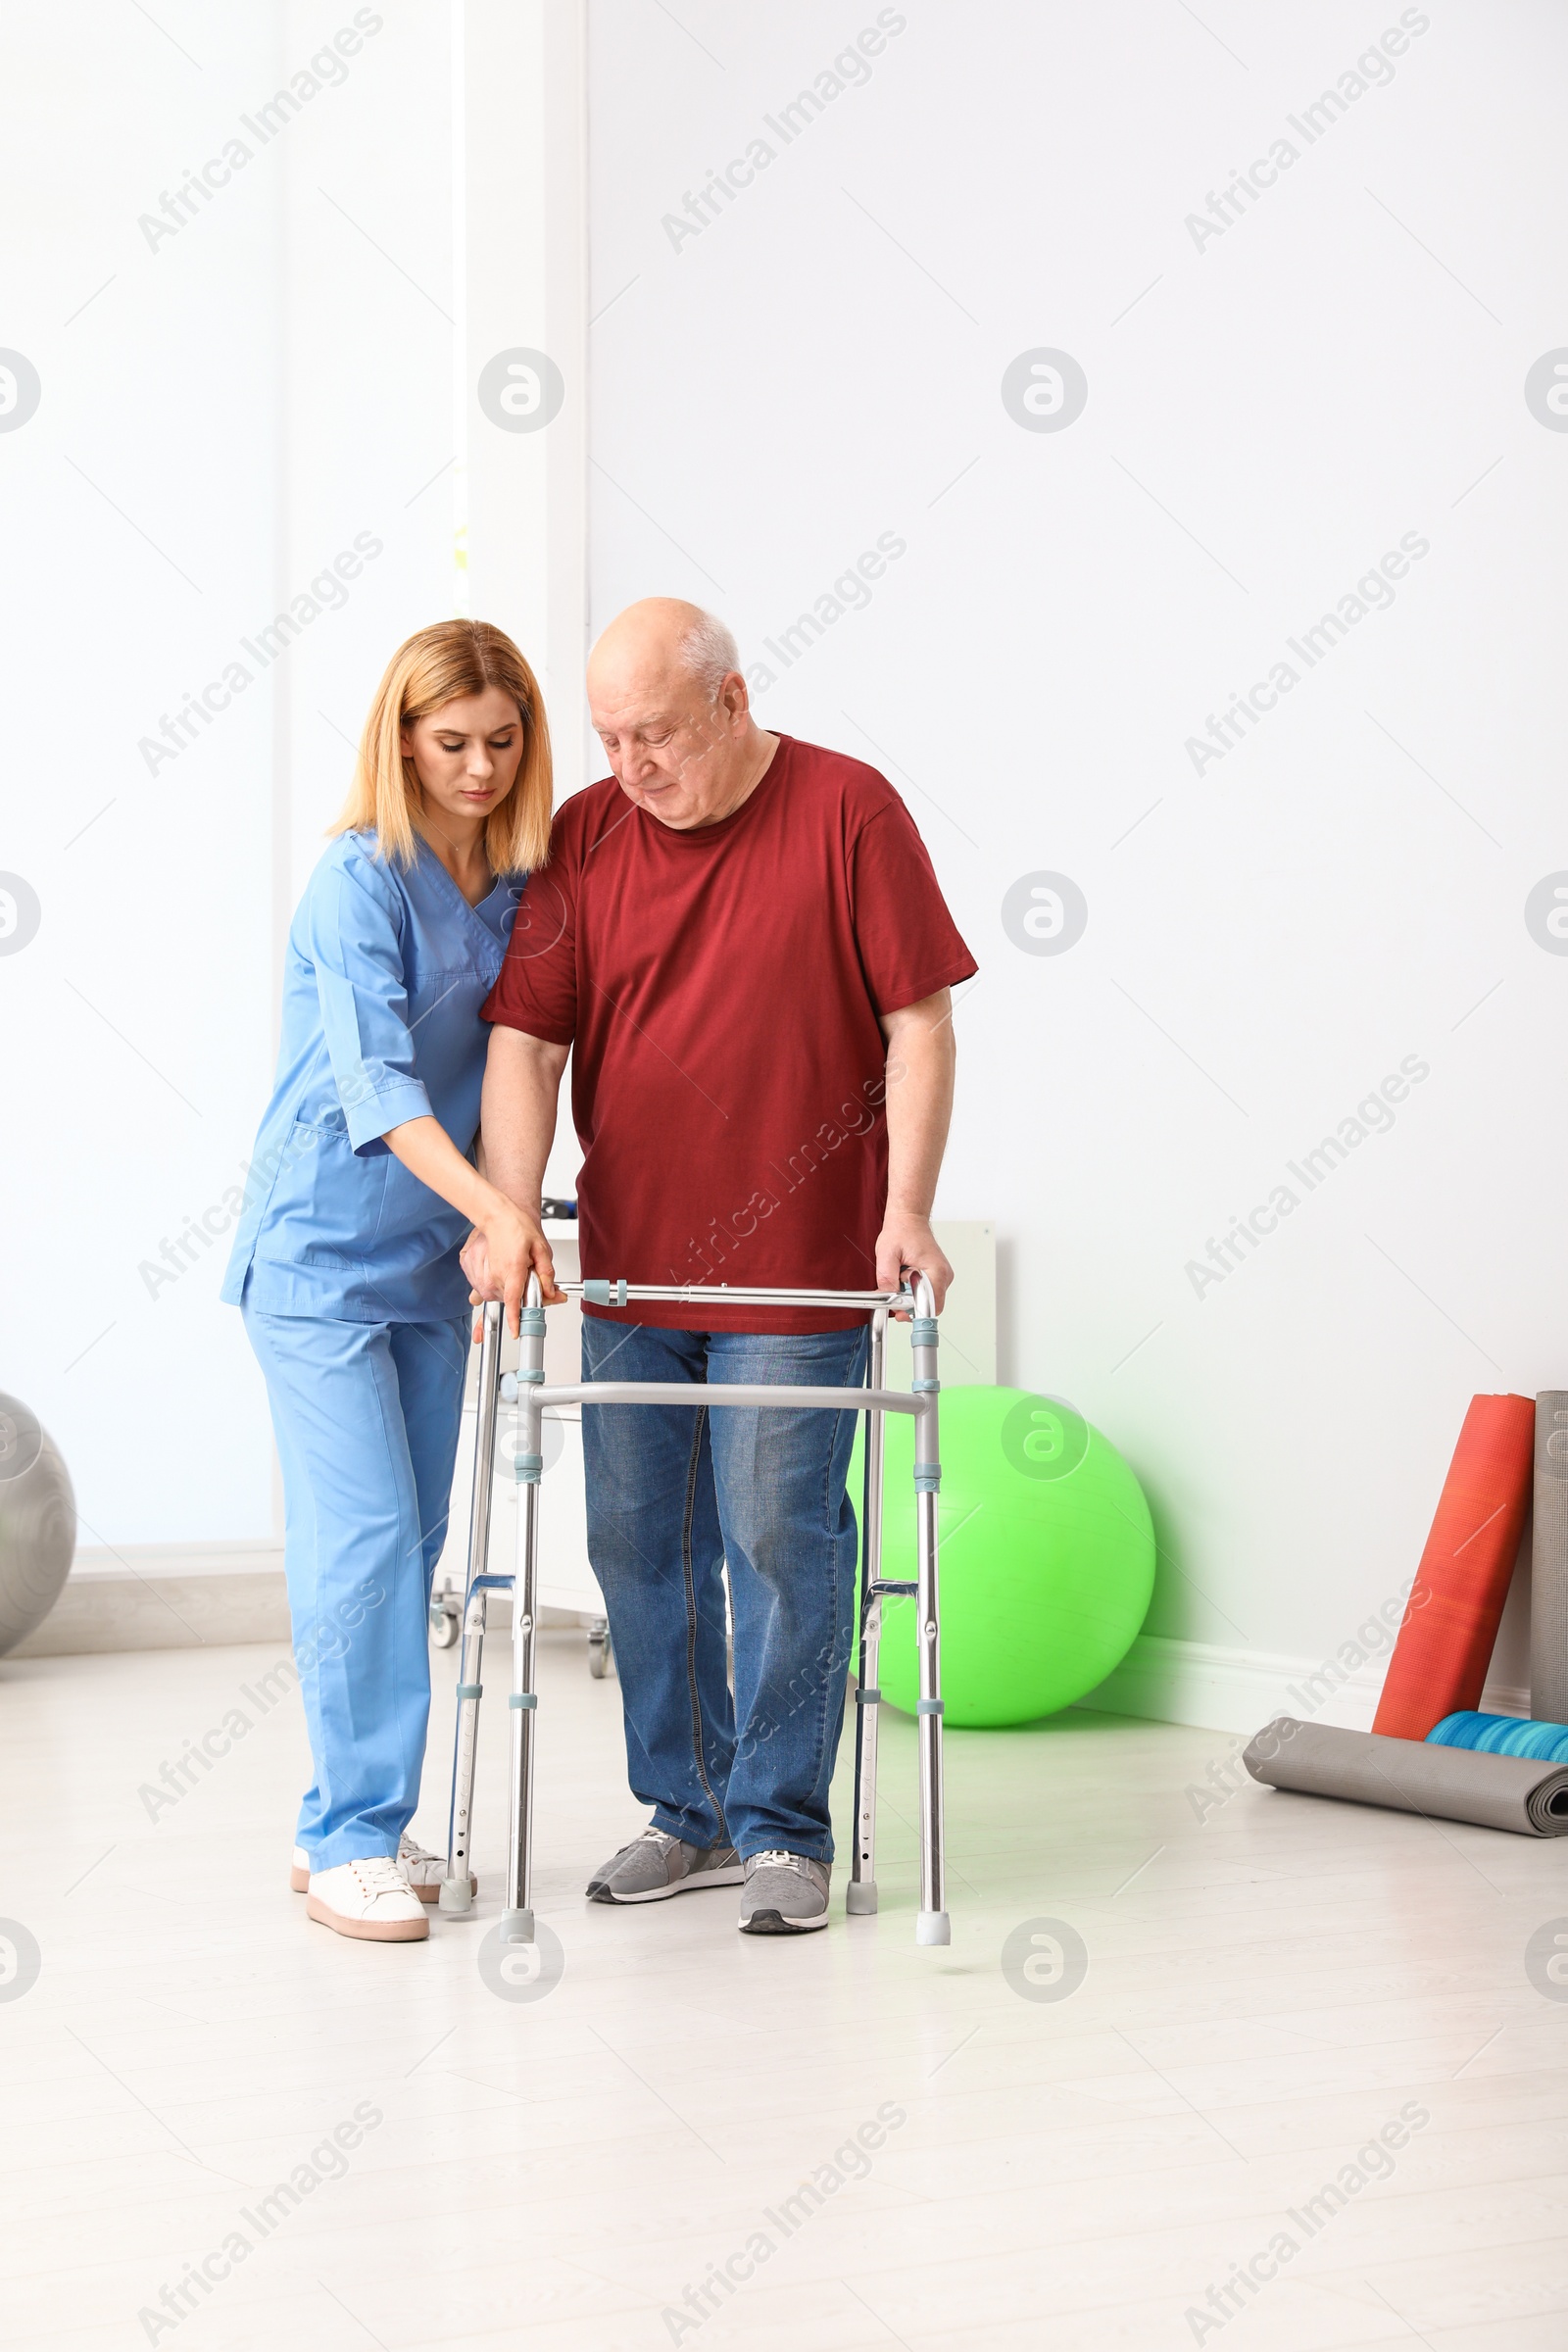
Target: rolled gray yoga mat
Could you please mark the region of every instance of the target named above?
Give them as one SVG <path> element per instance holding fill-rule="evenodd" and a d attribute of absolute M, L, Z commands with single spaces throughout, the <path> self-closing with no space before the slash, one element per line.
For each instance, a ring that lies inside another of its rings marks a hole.
<path fill-rule="evenodd" d="M 1531 1592 L 1531 1714 L 1538 1720 L 1568 1723 L 1568 1392 L 1544 1392 L 1536 1399 Z"/>
<path fill-rule="evenodd" d="M 1568 1765 L 1436 1745 L 1282 1718 L 1267 1725 L 1247 1747 L 1243 1760 L 1253 1780 L 1280 1789 L 1357 1802 L 1531 1836 L 1568 1836 Z"/>

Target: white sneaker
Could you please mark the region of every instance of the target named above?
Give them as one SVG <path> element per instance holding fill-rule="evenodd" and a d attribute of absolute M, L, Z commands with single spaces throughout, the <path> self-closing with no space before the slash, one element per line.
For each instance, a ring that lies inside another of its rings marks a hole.
<path fill-rule="evenodd" d="M 422 1902 L 433 1905 L 438 1902 L 440 1886 L 447 1875 L 446 1858 L 430 1853 L 405 1833 L 401 1839 L 397 1859 L 410 1886 Z M 304 1849 L 297 1846 L 291 1851 L 290 1889 L 297 1893 L 307 1892 L 311 1876 L 310 1859 Z M 477 1896 L 477 1877 L 469 1874 L 469 1895 Z"/>
<path fill-rule="evenodd" d="M 438 1902 L 441 1886 L 448 1874 L 447 1858 L 425 1850 L 406 1832 L 400 1841 L 397 1860 L 411 1888 L 422 1903 L 433 1905 Z M 476 1875 L 470 1873 L 468 1883 L 470 1896 L 476 1896 L 478 1889 Z"/>
<path fill-rule="evenodd" d="M 327 1870 L 310 1873 L 307 1891 L 307 1916 L 341 1935 L 358 1939 L 393 1941 L 421 1940 L 429 1936 L 427 1911 L 408 1884 L 395 1858 L 380 1856 L 351 1861 Z"/>

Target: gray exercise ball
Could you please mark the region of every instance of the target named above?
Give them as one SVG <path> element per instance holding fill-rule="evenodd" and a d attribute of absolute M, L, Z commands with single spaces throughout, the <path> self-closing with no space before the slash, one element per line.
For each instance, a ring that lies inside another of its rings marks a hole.
<path fill-rule="evenodd" d="M 75 1551 L 76 1520 L 73 1486 L 63 1459 L 34 1413 L 15 1397 L 0 1391 L 0 1655 L 12 1649 L 44 1620 L 66 1583 Z"/>

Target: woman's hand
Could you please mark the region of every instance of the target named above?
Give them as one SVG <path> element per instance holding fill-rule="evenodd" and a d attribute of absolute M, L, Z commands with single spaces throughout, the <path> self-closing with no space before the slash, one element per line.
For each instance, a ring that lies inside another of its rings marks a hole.
<path fill-rule="evenodd" d="M 462 1155 L 433 1116 L 421 1115 L 385 1131 L 386 1146 L 412 1173 L 471 1221 L 475 1229 L 461 1256 L 477 1298 L 505 1299 L 507 1326 L 514 1337 L 519 1333 L 519 1315 L 530 1272 L 537 1273 L 545 1303 L 565 1302 L 555 1282 L 553 1256 L 537 1216 L 519 1209 Z"/>
<path fill-rule="evenodd" d="M 552 1250 L 538 1221 L 496 1193 L 491 1206 L 481 1217 L 461 1253 L 461 1262 L 469 1279 L 471 1302 L 505 1299 L 508 1329 L 515 1336 L 518 1329 L 518 1310 L 525 1298 L 529 1272 L 537 1273 L 545 1304 L 564 1303 L 564 1296 L 556 1286 Z"/>
<path fill-rule="evenodd" d="M 491 1298 L 488 1256 L 483 1235 L 476 1227 L 470 1234 L 460 1251 L 460 1266 L 470 1282 L 470 1303 L 478 1305 Z M 476 1325 L 475 1339 L 480 1335 Z"/>

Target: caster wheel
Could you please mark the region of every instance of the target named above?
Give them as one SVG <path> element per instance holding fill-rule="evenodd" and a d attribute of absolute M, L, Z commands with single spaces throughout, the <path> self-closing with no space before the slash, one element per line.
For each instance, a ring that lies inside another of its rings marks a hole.
<path fill-rule="evenodd" d="M 613 1661 L 612 1646 L 607 1624 L 597 1624 L 588 1629 L 588 1660 L 590 1675 L 595 1679 L 605 1679 L 612 1667 Z"/>
<path fill-rule="evenodd" d="M 457 1609 L 438 1596 L 432 1600 L 429 1615 L 431 1641 L 435 1647 L 445 1649 L 454 1646 L 459 1638 L 460 1624 Z"/>

